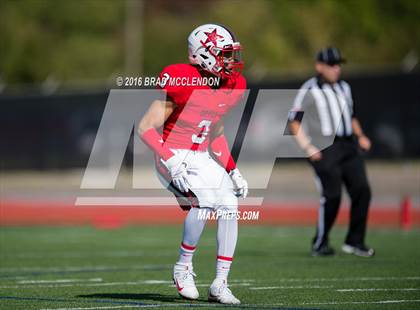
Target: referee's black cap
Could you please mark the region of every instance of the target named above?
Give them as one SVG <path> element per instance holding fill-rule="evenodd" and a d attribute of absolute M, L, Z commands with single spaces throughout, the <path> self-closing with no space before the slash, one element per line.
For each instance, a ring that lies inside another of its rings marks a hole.
<path fill-rule="evenodd" d="M 316 61 L 317 61 L 330 65 L 345 63 L 347 61 L 342 56 L 339 49 L 335 47 L 328 47 L 321 49 L 316 55 Z"/>

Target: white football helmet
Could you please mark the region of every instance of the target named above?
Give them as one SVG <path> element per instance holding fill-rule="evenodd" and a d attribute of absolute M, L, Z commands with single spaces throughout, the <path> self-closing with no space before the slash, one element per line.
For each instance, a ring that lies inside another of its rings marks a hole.
<path fill-rule="evenodd" d="M 190 63 L 194 65 L 198 65 L 203 69 L 217 76 L 221 76 L 223 78 L 236 77 L 242 70 L 243 66 L 243 62 L 241 58 L 241 46 L 239 42 L 237 42 L 233 33 L 223 26 L 215 24 L 205 24 L 198 27 L 192 31 L 188 38 L 189 58 Z"/>

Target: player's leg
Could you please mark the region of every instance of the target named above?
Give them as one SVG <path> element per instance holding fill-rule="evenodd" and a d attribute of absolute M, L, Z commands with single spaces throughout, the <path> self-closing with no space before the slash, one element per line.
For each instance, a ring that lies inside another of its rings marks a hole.
<path fill-rule="evenodd" d="M 170 177 L 164 166 L 157 161 L 156 165 L 158 178 L 165 187 L 175 195 L 180 206 L 184 210 L 189 210 L 184 222 L 183 235 L 179 251 L 179 257 L 173 269 L 173 280 L 180 296 L 189 299 L 196 299 L 200 296 L 195 285 L 193 267 L 192 261 L 195 250 L 203 230 L 205 226 L 207 209 L 199 209 L 197 198 L 192 190 L 187 193 L 183 193 L 172 184 Z M 174 156 L 182 156 L 184 160 L 188 160 L 188 152 L 177 150 Z M 192 184 L 196 185 L 193 180 L 189 180 Z"/>
<path fill-rule="evenodd" d="M 187 265 L 192 264 L 192 261 L 195 250 L 205 226 L 206 222 L 206 213 L 211 211 L 206 208 L 191 208 L 186 217 L 184 222 L 182 242 L 181 242 L 179 259 L 177 263 Z"/>
<path fill-rule="evenodd" d="M 230 269 L 232 263 L 237 241 L 238 235 L 238 222 L 236 218 L 236 212 L 227 209 L 222 212 L 228 215 L 224 216 L 224 215 L 218 218 L 217 229 L 217 251 L 216 274 L 216 279 L 221 280 L 227 282 L 228 277 Z"/>
<path fill-rule="evenodd" d="M 237 220 L 236 216 L 237 208 L 237 198 L 233 193 L 233 185 L 231 179 L 224 169 L 211 158 L 208 153 L 194 152 L 190 152 L 187 161 L 190 172 L 188 180 L 191 185 L 191 189 L 197 197 L 200 207 L 200 211 L 204 209 L 227 212 L 233 216 L 218 220 L 217 236 L 218 244 L 218 252 L 219 258 L 217 264 L 217 276 L 210 289 L 213 292 L 211 300 L 223 303 L 239 303 L 227 287 L 227 278 L 235 249 L 237 237 Z M 196 242 L 194 240 L 185 242 Z"/>
<path fill-rule="evenodd" d="M 228 277 L 235 251 L 238 235 L 238 221 L 237 217 L 238 207 L 238 199 L 233 193 L 233 185 L 227 173 L 219 165 L 213 161 L 213 163 L 208 165 L 214 169 L 222 169 L 224 174 L 220 187 L 215 193 L 219 198 L 219 205 L 216 211 L 218 216 L 217 223 L 217 249 L 216 272 L 216 276 L 209 289 L 209 300 L 219 302 L 225 304 L 239 304 L 240 302 L 232 293 L 228 287 Z"/>
<path fill-rule="evenodd" d="M 320 160 L 321 161 L 311 163 L 314 168 L 316 175 L 316 182 L 319 188 L 321 194 L 320 203 L 316 233 L 312 243 L 312 256 L 325 256 L 334 254 L 334 250 L 329 245 L 329 233 L 334 223 L 337 216 L 341 200 L 341 187 L 342 183 L 341 178 L 341 169 L 337 163 L 329 158 L 329 153 Z"/>
<path fill-rule="evenodd" d="M 190 299 L 196 299 L 200 296 L 195 285 L 194 277 L 196 276 L 193 270 L 193 266 L 192 262 L 193 256 L 201 235 L 204 229 L 206 221 L 206 215 L 209 210 L 205 208 L 204 209 L 196 208 L 191 208 L 186 217 L 184 223 L 183 235 L 180 247 L 178 260 L 175 265 L 173 271 L 173 278 L 178 291 L 182 297 Z"/>
<path fill-rule="evenodd" d="M 346 253 L 360 255 L 358 256 L 370 257 L 374 255 L 374 250 L 365 245 L 365 239 L 369 206 L 371 197 L 371 192 L 366 173 L 364 162 L 362 157 L 358 152 L 343 165 L 343 178 L 348 192 L 351 199 L 351 204 L 350 223 L 348 232 L 343 249 Z"/>
<path fill-rule="evenodd" d="M 214 301 L 226 304 L 239 304 L 240 302 L 232 293 L 228 287 L 228 277 L 235 251 L 238 234 L 238 221 L 236 215 L 237 210 L 233 210 L 230 208 L 225 208 L 221 211 L 223 215 L 218 218 L 217 229 L 217 249 L 216 272 L 216 277 L 212 283 L 209 290 L 209 301 Z"/>

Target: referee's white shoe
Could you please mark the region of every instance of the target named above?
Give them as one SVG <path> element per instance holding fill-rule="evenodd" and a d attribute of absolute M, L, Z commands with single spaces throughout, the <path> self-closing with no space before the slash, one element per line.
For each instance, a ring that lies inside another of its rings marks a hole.
<path fill-rule="evenodd" d="M 218 302 L 222 304 L 240 304 L 240 300 L 235 297 L 232 293 L 230 289 L 229 289 L 225 280 L 217 279 L 215 279 L 210 287 L 208 295 L 208 301 L 213 302 Z"/>
<path fill-rule="evenodd" d="M 347 244 L 343 244 L 342 249 L 343 252 L 347 254 L 352 254 L 357 256 L 369 258 L 374 256 L 375 254 L 375 250 L 364 245 L 358 245 L 358 246 Z"/>

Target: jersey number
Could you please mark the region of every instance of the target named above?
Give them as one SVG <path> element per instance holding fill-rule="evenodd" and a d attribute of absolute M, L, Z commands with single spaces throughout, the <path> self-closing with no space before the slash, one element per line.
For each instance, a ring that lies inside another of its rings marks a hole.
<path fill-rule="evenodd" d="M 196 144 L 200 144 L 204 142 L 209 132 L 211 124 L 211 121 L 207 120 L 203 120 L 198 124 L 198 128 L 202 129 L 201 130 L 199 134 L 193 134 L 192 137 L 192 142 Z"/>

